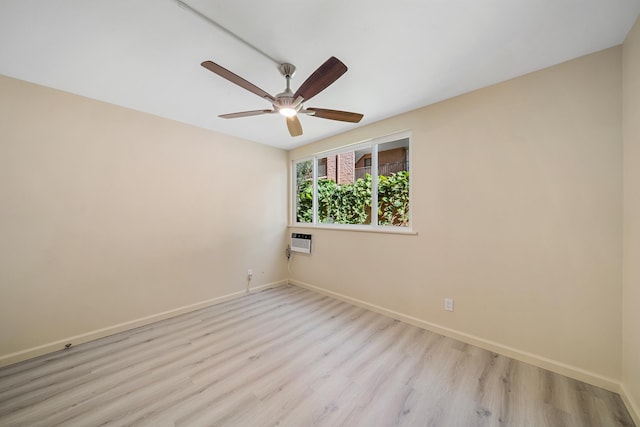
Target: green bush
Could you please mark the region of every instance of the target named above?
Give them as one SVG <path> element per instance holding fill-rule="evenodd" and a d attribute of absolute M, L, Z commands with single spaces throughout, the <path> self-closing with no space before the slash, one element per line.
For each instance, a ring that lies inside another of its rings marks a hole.
<path fill-rule="evenodd" d="M 378 176 L 378 223 L 381 225 L 392 225 L 407 226 L 409 219 L 409 171 L 402 171 L 386 176 Z"/>
<path fill-rule="evenodd" d="M 368 173 L 365 178 L 361 178 L 352 183 L 339 185 L 335 181 L 324 179 L 318 180 L 318 210 L 319 222 L 324 223 L 355 224 L 371 224 L 371 198 L 372 178 Z M 403 171 L 386 176 L 378 176 L 378 224 L 383 225 L 408 226 L 409 190 L 409 172 Z M 313 191 L 312 180 L 298 180 L 297 197 L 297 221 L 307 223 L 312 222 L 313 208 Z"/>

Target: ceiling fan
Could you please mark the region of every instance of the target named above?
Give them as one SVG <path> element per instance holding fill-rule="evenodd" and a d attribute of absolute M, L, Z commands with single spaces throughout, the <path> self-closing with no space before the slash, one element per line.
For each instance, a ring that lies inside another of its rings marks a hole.
<path fill-rule="evenodd" d="M 286 88 L 283 92 L 273 96 L 244 79 L 212 61 L 204 61 L 201 65 L 221 77 L 271 102 L 273 109 L 256 110 L 225 114 L 218 116 L 226 119 L 258 115 L 279 113 L 286 117 L 286 121 L 289 132 L 292 137 L 302 135 L 302 128 L 297 115 L 302 114 L 332 120 L 357 123 L 363 118 L 362 114 L 344 111 L 316 108 L 305 108 L 302 103 L 307 101 L 328 87 L 347 71 L 347 67 L 337 58 L 331 57 L 306 79 L 294 94 L 290 88 L 290 80 L 294 74 L 297 67 L 288 63 L 284 63 L 279 66 L 279 71 L 286 80 Z"/>

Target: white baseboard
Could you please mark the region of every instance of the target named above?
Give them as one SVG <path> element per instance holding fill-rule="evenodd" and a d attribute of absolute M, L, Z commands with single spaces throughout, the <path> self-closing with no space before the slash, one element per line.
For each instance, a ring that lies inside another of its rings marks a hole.
<path fill-rule="evenodd" d="M 100 329 L 48 343 L 16 352 L 0 356 L 0 367 L 5 366 L 19 362 L 55 351 L 63 349 L 66 343 L 73 343 L 74 346 L 80 344 L 146 325 L 155 322 L 204 308 L 241 297 L 249 293 L 260 291 L 268 288 L 280 286 L 288 284 L 288 280 L 283 280 L 254 287 L 241 291 L 170 310 Z"/>
<path fill-rule="evenodd" d="M 629 394 L 624 384 L 621 384 L 619 393 L 636 426 L 640 426 L 640 407 L 631 399 Z"/>
<path fill-rule="evenodd" d="M 421 319 L 398 312 L 389 309 L 303 282 L 290 279 L 288 283 L 312 290 L 353 304 L 427 330 L 506 356 L 554 372 L 615 392 L 620 394 L 621 386 L 619 381 L 554 360 L 510 347 L 499 343 L 435 324 Z"/>

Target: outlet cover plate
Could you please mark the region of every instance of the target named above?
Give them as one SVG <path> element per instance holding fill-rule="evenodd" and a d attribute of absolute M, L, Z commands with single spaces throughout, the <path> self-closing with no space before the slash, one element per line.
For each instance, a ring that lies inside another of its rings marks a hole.
<path fill-rule="evenodd" d="M 452 298 L 445 298 L 444 301 L 444 307 L 445 311 L 449 311 L 452 312 L 454 311 L 454 302 Z"/>

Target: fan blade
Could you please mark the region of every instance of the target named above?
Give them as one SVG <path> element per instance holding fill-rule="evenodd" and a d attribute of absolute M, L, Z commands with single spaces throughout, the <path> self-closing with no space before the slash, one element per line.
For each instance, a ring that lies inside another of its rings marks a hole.
<path fill-rule="evenodd" d="M 302 135 L 302 129 L 301 124 L 297 116 L 293 116 L 291 117 L 287 117 L 286 120 L 288 129 L 291 136 L 294 137 Z"/>
<path fill-rule="evenodd" d="M 218 117 L 227 119 L 251 116 L 266 114 L 274 113 L 276 111 L 272 110 L 254 110 L 250 111 L 240 112 L 220 115 Z"/>
<path fill-rule="evenodd" d="M 338 59 L 334 57 L 331 57 L 306 79 L 296 92 L 293 97 L 295 99 L 301 96 L 307 101 L 328 87 L 347 71 L 347 66 Z"/>
<path fill-rule="evenodd" d="M 344 111 L 336 110 L 325 109 L 315 108 L 306 108 L 307 111 L 315 113 L 312 116 L 327 119 L 341 121 L 357 123 L 363 118 L 362 114 Z"/>
<path fill-rule="evenodd" d="M 211 61 L 205 61 L 200 64 L 205 68 L 225 79 L 255 94 L 272 102 L 275 102 L 275 98 L 268 93 L 244 79 L 221 66 Z"/>

